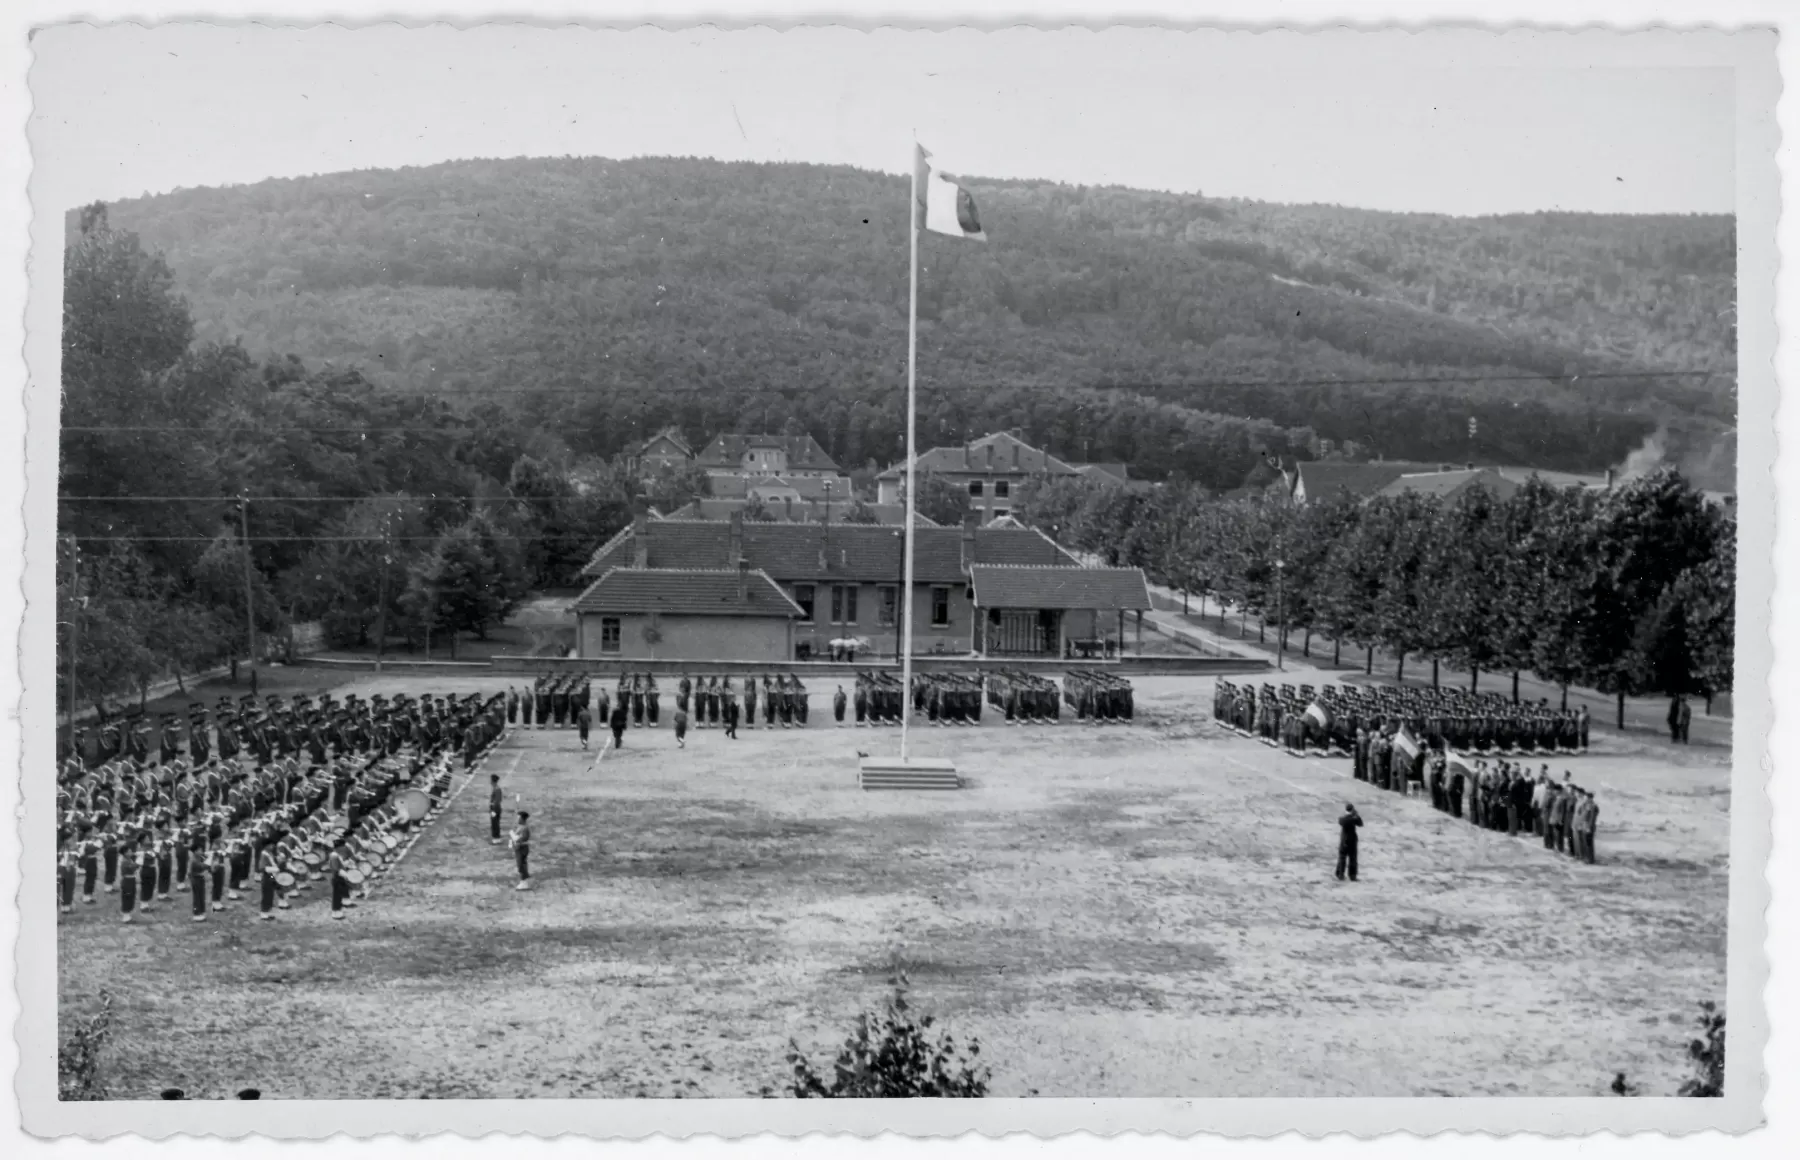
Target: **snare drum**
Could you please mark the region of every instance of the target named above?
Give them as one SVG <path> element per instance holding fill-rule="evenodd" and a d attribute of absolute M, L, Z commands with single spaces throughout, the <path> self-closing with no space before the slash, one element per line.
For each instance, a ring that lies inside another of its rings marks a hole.
<path fill-rule="evenodd" d="M 379 840 L 381 844 L 387 851 L 391 852 L 398 848 L 400 844 L 400 840 L 392 835 L 381 835 Z"/>
<path fill-rule="evenodd" d="M 362 871 L 354 868 L 349 868 L 342 871 L 342 875 L 345 880 L 352 885 L 360 885 L 364 879 L 364 875 Z"/>
<path fill-rule="evenodd" d="M 366 860 L 358 863 L 355 868 L 357 872 L 366 878 L 374 872 L 374 864 Z"/>
<path fill-rule="evenodd" d="M 292 873 L 285 871 L 280 871 L 275 876 L 275 881 L 278 887 L 284 890 L 292 889 L 296 883 L 295 877 Z"/>
<path fill-rule="evenodd" d="M 301 861 L 310 869 L 315 870 L 322 866 L 325 860 L 324 857 L 316 852 L 309 851 L 302 856 Z"/>

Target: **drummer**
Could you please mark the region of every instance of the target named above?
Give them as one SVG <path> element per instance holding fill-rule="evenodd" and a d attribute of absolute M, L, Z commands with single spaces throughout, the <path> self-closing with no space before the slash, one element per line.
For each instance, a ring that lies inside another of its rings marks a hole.
<path fill-rule="evenodd" d="M 334 846 L 325 866 L 325 872 L 331 884 L 331 898 L 332 918 L 339 921 L 345 917 L 344 909 L 346 905 L 353 907 L 357 904 L 350 900 L 351 884 L 345 875 L 348 869 L 346 851 L 341 843 Z"/>

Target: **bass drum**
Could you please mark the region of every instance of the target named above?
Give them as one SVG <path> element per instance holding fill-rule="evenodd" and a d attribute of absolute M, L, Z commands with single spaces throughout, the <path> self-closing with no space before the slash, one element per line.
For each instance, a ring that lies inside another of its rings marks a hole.
<path fill-rule="evenodd" d="M 296 883 L 296 878 L 292 873 L 285 871 L 275 874 L 275 881 L 278 887 L 284 890 L 292 889 Z"/>
<path fill-rule="evenodd" d="M 396 813 L 406 822 L 415 823 L 424 821 L 430 809 L 430 800 L 423 791 L 409 788 L 396 795 L 393 805 Z"/>

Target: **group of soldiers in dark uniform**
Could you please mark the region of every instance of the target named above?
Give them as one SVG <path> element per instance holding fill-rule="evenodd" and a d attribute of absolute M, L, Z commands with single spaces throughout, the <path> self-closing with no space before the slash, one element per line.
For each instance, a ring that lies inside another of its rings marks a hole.
<path fill-rule="evenodd" d="M 1471 694 L 1466 691 L 1336 685 L 1323 687 L 1263 684 L 1259 689 L 1220 679 L 1215 690 L 1214 718 L 1239 732 L 1293 752 L 1349 756 L 1359 733 L 1394 735 L 1404 725 L 1413 737 L 1433 747 L 1473 753 L 1513 756 L 1586 753 L 1589 739 L 1589 715 L 1585 705 L 1574 711 L 1552 710 L 1546 701 L 1513 705 L 1499 694 Z"/>
<path fill-rule="evenodd" d="M 1590 720 L 1585 706 L 1575 712 L 1551 711 L 1547 704 L 1513 706 L 1494 694 L 1479 696 L 1460 691 L 1330 686 L 1323 688 L 1264 685 L 1257 689 L 1220 680 L 1215 695 L 1214 718 L 1240 734 L 1300 756 L 1315 754 L 1350 757 L 1353 776 L 1378 788 L 1412 796 L 1428 796 L 1434 808 L 1485 829 L 1539 836 L 1547 847 L 1593 863 L 1598 806 L 1591 792 L 1573 782 L 1567 770 L 1557 783 L 1546 763 L 1533 775 L 1527 762 L 1505 758 L 1587 752 Z"/>
<path fill-rule="evenodd" d="M 1129 681 L 1116 675 L 1088 670 L 1072 670 L 1065 674 L 1063 685 L 1064 700 L 1075 709 L 1077 719 L 1092 721 L 1131 721 L 1135 711 L 1133 688 Z"/>
<path fill-rule="evenodd" d="M 317 878 L 331 882 L 334 913 L 340 914 L 353 886 L 379 872 L 416 818 L 399 814 L 391 800 L 400 789 L 417 788 L 434 806 L 448 792 L 451 759 L 460 750 L 467 766 L 504 728 L 501 697 L 374 697 L 366 702 L 351 694 L 340 703 L 331 698 L 222 699 L 211 722 L 204 705 L 191 705 L 187 735 L 165 729 L 154 756 L 137 757 L 126 731 L 110 724 L 78 734 L 76 750 L 59 769 L 57 894 L 61 910 L 73 911 L 78 884 L 83 905 L 94 905 L 97 893 L 119 892 L 122 920 L 129 923 L 184 886 L 192 891 L 195 922 L 237 900 L 252 877 L 259 879 L 264 920 Z"/>
<path fill-rule="evenodd" d="M 904 708 L 905 699 L 900 681 L 890 673 L 859 671 L 855 679 L 853 700 L 855 726 L 899 725 Z"/>
<path fill-rule="evenodd" d="M 985 673 L 976 679 L 985 684 L 988 702 L 1001 712 L 1007 724 L 1049 724 L 1060 720 L 1061 698 L 1056 683 L 1048 678 L 1024 672 L 1003 670 Z"/>
<path fill-rule="evenodd" d="M 564 728 L 576 725 L 581 712 L 592 707 L 592 694 L 588 678 L 577 675 L 546 675 L 538 676 L 532 686 L 521 693 L 510 687 L 505 695 L 506 720 L 508 724 L 520 724 L 528 728 Z M 601 697 L 603 703 L 606 697 L 603 691 Z M 606 716 L 603 707 L 600 716 Z"/>
<path fill-rule="evenodd" d="M 983 694 L 983 681 L 980 675 L 970 676 L 958 673 L 914 673 L 912 680 L 912 699 L 914 712 L 923 716 L 930 723 L 937 726 L 976 725 L 980 723 Z"/>

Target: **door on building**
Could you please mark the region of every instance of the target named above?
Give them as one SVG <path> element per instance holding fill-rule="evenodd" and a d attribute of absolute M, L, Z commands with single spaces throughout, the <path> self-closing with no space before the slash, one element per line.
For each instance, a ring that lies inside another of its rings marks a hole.
<path fill-rule="evenodd" d="M 989 647 L 994 652 L 1018 655 L 1042 655 L 1055 647 L 1057 612 L 1052 610 L 1000 610 L 997 627 L 990 625 Z"/>

